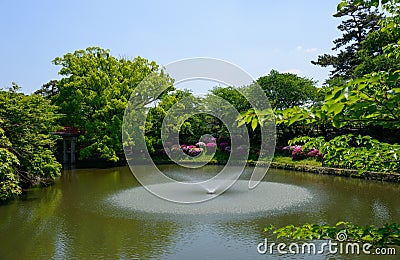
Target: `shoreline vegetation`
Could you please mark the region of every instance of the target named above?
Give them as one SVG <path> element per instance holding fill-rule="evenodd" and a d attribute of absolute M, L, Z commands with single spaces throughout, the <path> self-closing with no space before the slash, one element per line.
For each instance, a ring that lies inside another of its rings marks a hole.
<path fill-rule="evenodd" d="M 275 156 L 269 167 L 276 169 L 290 170 L 298 172 L 307 173 L 336 176 L 341 177 L 347 177 L 368 180 L 389 182 L 396 183 L 400 183 L 400 173 L 392 172 L 365 171 L 360 173 L 359 170 L 351 169 L 328 167 L 322 166 L 322 162 L 310 159 L 296 160 L 292 160 L 291 157 L 285 156 Z M 152 161 L 157 165 L 173 164 L 173 160 L 163 159 L 156 159 Z M 246 165 L 249 166 L 266 166 L 266 163 L 262 161 L 258 162 L 254 160 L 247 160 Z M 208 162 L 208 165 L 225 165 L 228 160 L 217 160 L 213 159 Z M 206 160 L 193 161 L 189 160 L 182 163 L 193 164 L 203 164 Z M 107 166 L 111 167 L 127 165 L 128 164 L 108 164 Z M 83 165 L 90 167 L 96 165 L 91 163 L 87 164 L 83 162 Z"/>
<path fill-rule="evenodd" d="M 323 54 L 310 63 L 323 67 L 332 66 L 331 76 L 319 87 L 315 80 L 292 73 L 274 70 L 242 86 L 216 86 L 204 96 L 196 96 L 189 89 L 181 90 L 176 88 L 174 79 L 158 63 L 139 56 L 132 59 L 112 56 L 110 50 L 99 47 L 91 47 L 65 54 L 53 60 L 53 64 L 59 67 L 59 79 L 50 81 L 30 95 L 23 94 L 15 83 L 7 90 L 0 89 L 0 200 L 8 200 L 19 196 L 23 190 L 37 184 L 47 185 L 61 174 L 60 154 L 68 154 L 69 148 L 65 145 L 69 140 L 50 133 L 64 133 L 67 128 L 71 130 L 66 133 L 79 135 L 76 142 L 71 142 L 70 148 L 82 163 L 97 163 L 101 160 L 108 161 L 107 167 L 125 164 L 125 152 L 131 153 L 137 160 L 144 156 L 144 149 L 160 164 L 167 155 L 181 159 L 190 156 L 189 162 L 215 160 L 218 164 L 227 161 L 229 156 L 244 159 L 252 166 L 259 158 L 272 158 L 274 151 L 266 149 L 277 143 L 272 167 L 321 174 L 345 176 L 394 182 L 399 182 L 400 162 L 400 0 L 386 1 L 341 1 L 334 16 L 344 18 L 338 28 L 343 35 L 333 41 L 335 54 Z M 269 105 L 258 107 L 253 105 L 265 99 L 269 100 Z"/>
<path fill-rule="evenodd" d="M 205 95 L 196 95 L 189 89 L 179 90 L 175 81 L 165 68 L 154 61 L 138 56 L 132 59 L 112 56 L 110 50 L 95 46 L 65 54 L 54 59 L 52 64 L 59 66 L 58 79 L 49 81 L 32 94 L 24 94 L 15 82 L 7 89 L 0 88 L 0 205 L 20 197 L 33 187 L 52 185 L 63 172 L 68 176 L 68 169 L 125 167 L 131 162 L 143 164 L 173 164 L 175 159 L 185 164 L 220 165 L 230 164 L 267 167 L 306 173 L 343 177 L 399 184 L 400 176 L 400 0 L 340 0 L 334 17 L 342 19 L 338 29 L 343 34 L 333 41 L 332 52 L 320 55 L 310 63 L 318 66 L 331 68 L 329 77 L 319 87 L 314 79 L 272 69 L 269 73 L 239 86 L 217 85 Z M 334 227 L 320 223 L 332 219 L 337 210 L 329 205 L 329 214 L 312 216 L 315 223 L 296 227 L 292 224 L 277 229 L 271 225 L 264 229 L 280 237 L 308 240 L 338 239 L 339 232 L 345 232 L 352 241 L 368 242 L 373 245 L 400 244 L 400 225 L 396 223 L 377 228 L 372 225 L 364 227 L 340 220 Z M 373 195 L 364 187 L 353 191 L 354 198 L 372 199 L 374 218 L 356 212 L 358 221 L 387 221 L 378 214 L 391 216 L 386 206 L 376 207 Z M 45 212 L 48 217 L 56 216 L 54 203 L 39 201 L 36 211 Z M 76 198 L 69 188 L 68 193 L 49 194 L 58 199 L 70 196 L 63 203 L 70 203 Z M 349 200 L 343 205 L 350 211 L 357 211 L 358 200 Z M 60 164 L 61 154 L 72 163 L 78 158 L 77 165 Z M 396 196 L 386 196 L 391 203 L 390 210 L 396 209 Z M 74 220 L 76 216 L 90 212 L 83 211 L 64 215 Z M 78 186 L 78 199 L 87 193 L 84 187 Z M 140 233 L 144 227 L 141 223 L 135 235 Z M 76 139 L 67 148 L 72 134 Z M 16 209 L 31 210 L 18 204 Z M 333 185 L 332 192 L 341 192 Z M 181 232 L 172 228 L 168 232 Z M 223 82 L 209 79 L 216 84 Z M 342 203 L 344 196 L 335 203 Z"/>

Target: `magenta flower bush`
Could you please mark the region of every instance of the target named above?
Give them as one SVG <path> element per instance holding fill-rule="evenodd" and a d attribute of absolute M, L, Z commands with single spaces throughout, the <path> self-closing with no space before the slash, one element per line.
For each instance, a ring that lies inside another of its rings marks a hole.
<path fill-rule="evenodd" d="M 304 148 L 300 145 L 297 145 L 293 146 L 286 146 L 281 148 L 281 152 L 282 151 L 287 154 L 289 154 L 291 155 L 293 160 L 297 160 L 307 158 L 314 158 L 321 159 L 323 156 L 321 152 L 317 149 L 313 148 L 306 152 L 305 152 L 301 149 Z"/>
<path fill-rule="evenodd" d="M 302 146 L 297 145 L 296 147 L 295 145 L 292 151 L 292 158 L 295 159 L 301 159 L 306 157 L 306 155 L 302 150 Z"/>
<path fill-rule="evenodd" d="M 201 154 L 203 151 L 203 149 L 201 148 L 191 148 L 190 150 L 189 148 L 188 154 L 189 156 L 194 157 L 201 155 Z"/>
<path fill-rule="evenodd" d="M 187 154 L 190 148 L 188 148 L 190 147 L 184 144 L 183 143 L 180 147 L 183 152 Z"/>
<path fill-rule="evenodd" d="M 201 154 L 204 150 L 203 148 L 195 146 L 196 145 L 188 145 L 184 144 L 180 145 L 174 144 L 176 145 L 172 145 L 171 148 L 166 147 L 164 150 L 164 153 L 168 153 L 170 154 L 172 158 L 177 159 L 182 158 L 182 152 L 187 155 L 194 157 L 201 155 Z"/>
<path fill-rule="evenodd" d="M 317 149 L 313 148 L 309 150 L 307 154 L 307 157 L 322 157 L 322 153 Z"/>
<path fill-rule="evenodd" d="M 205 154 L 212 154 L 216 152 L 217 148 L 222 152 L 231 154 L 236 157 L 243 157 L 247 152 L 249 148 L 245 145 L 241 145 L 232 151 L 230 144 L 230 138 L 222 136 L 218 138 L 218 143 L 216 138 L 208 136 L 204 137 L 198 142 L 194 145 L 181 144 L 181 145 L 176 144 L 172 145 L 172 143 L 168 142 L 168 146 L 165 142 L 165 149 L 161 152 L 165 154 L 170 154 L 174 158 L 182 158 L 183 153 L 190 156 L 190 157 L 194 157 L 199 156 L 204 153 Z"/>

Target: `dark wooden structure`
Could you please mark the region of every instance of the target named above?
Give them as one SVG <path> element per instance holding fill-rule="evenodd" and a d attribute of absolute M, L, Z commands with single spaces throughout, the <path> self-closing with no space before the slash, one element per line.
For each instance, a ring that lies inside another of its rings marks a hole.
<path fill-rule="evenodd" d="M 53 134 L 61 136 L 63 139 L 63 163 L 68 165 L 72 165 L 76 163 L 76 144 L 78 136 L 82 133 L 77 128 L 65 126 L 64 128 L 53 133 Z"/>

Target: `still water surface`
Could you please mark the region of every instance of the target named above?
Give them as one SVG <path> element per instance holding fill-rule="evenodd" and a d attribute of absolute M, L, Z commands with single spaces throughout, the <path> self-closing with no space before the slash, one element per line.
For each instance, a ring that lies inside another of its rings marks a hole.
<path fill-rule="evenodd" d="M 220 201 L 211 199 L 212 204 L 204 204 L 199 212 L 171 202 L 166 208 L 166 202 L 145 191 L 135 179 L 127 167 L 108 169 L 84 169 L 66 170 L 54 186 L 43 189 L 34 189 L 29 191 L 24 198 L 0 207 L 0 259 L 254 259 L 284 258 L 291 259 L 398 259 L 400 251 L 397 247 L 397 256 L 311 255 L 260 255 L 257 251 L 257 245 L 265 239 L 263 228 L 270 224 L 277 226 L 292 224 L 299 225 L 307 222 L 334 224 L 340 220 L 350 221 L 360 225 L 400 222 L 400 186 L 395 184 L 270 169 L 263 181 L 293 189 L 283 193 L 299 200 L 295 204 L 280 208 L 262 209 L 268 206 L 268 186 L 257 187 L 254 202 L 232 189 Z M 184 178 L 185 170 L 172 166 L 160 166 L 160 169 L 177 178 Z M 218 166 L 208 166 L 193 174 L 197 176 L 205 176 L 219 170 Z M 140 202 L 128 197 L 141 195 Z M 270 242 L 282 242 L 271 237 Z M 215 209 L 221 206 L 221 214 Z M 235 205 L 230 209 L 226 204 Z M 248 203 L 253 203 L 255 207 L 250 207 Z M 214 209 L 208 213 L 207 207 Z"/>

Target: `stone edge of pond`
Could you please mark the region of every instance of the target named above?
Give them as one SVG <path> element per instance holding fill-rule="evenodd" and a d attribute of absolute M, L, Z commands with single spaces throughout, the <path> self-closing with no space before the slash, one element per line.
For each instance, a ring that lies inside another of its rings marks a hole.
<path fill-rule="evenodd" d="M 345 169 L 325 167 L 321 167 L 305 165 L 293 165 L 273 162 L 270 165 L 270 167 L 279 169 L 283 169 L 296 171 L 314 173 L 314 174 L 331 175 L 349 177 L 370 180 L 382 181 L 400 183 L 400 173 L 390 173 L 367 171 L 368 172 L 359 173 L 358 170 L 349 169 Z M 251 163 L 248 165 L 255 165 L 255 163 Z"/>
<path fill-rule="evenodd" d="M 314 174 L 329 175 L 347 177 L 363 179 L 368 180 L 382 181 L 389 182 L 400 183 L 400 173 L 389 173 L 368 171 L 360 174 L 358 171 L 359 170 L 324 167 L 305 165 L 296 165 L 274 162 L 269 163 L 269 167 L 278 169 L 291 170 L 301 172 L 313 173 Z M 268 166 L 268 163 L 258 162 L 254 162 L 252 161 L 247 163 L 248 166 Z M 212 165 L 223 165 L 227 162 L 220 162 L 212 161 L 207 164 Z M 155 161 L 155 163 L 160 165 L 165 164 L 171 164 L 171 161 Z"/>

